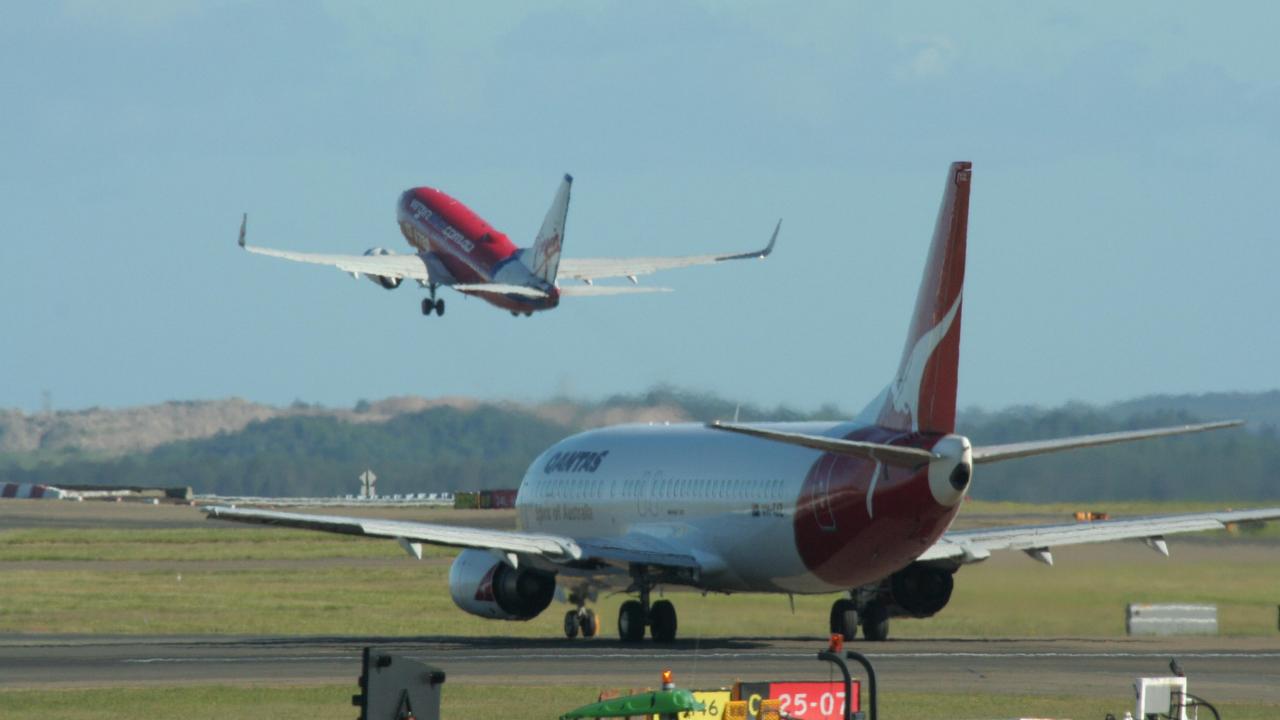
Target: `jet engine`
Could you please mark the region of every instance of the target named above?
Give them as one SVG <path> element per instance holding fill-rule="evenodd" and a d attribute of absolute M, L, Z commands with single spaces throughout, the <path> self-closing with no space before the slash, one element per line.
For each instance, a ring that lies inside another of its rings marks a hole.
<path fill-rule="evenodd" d="M 889 594 L 891 598 L 888 604 L 893 615 L 906 615 L 918 618 L 930 617 L 944 608 L 950 599 L 954 584 L 953 573 L 946 569 L 917 563 L 913 563 L 890 577 L 887 583 Z"/>
<path fill-rule="evenodd" d="M 550 605 L 555 591 L 555 574 L 529 568 L 514 568 L 488 551 L 468 548 L 460 553 L 451 566 L 449 578 L 450 594 L 455 604 L 465 612 L 482 617 L 506 620 L 528 620 L 538 615 Z"/>
<path fill-rule="evenodd" d="M 371 281 L 389 290 L 395 289 L 400 286 L 403 278 L 395 277 L 389 277 L 370 274 L 365 276 Z M 376 247 L 366 250 L 363 254 L 366 256 L 374 256 L 391 255 L 392 253 L 384 248 Z"/>

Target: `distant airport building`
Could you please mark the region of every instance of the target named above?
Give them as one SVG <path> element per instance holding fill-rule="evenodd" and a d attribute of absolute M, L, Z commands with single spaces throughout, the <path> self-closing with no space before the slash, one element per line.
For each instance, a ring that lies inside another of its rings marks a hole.
<path fill-rule="evenodd" d="M 498 489 L 496 490 L 484 490 L 472 492 L 458 492 L 454 494 L 454 509 L 497 509 L 514 508 L 518 490 L 512 489 Z"/>
<path fill-rule="evenodd" d="M 63 490 L 55 487 L 37 484 L 17 483 L 6 483 L 0 486 L 0 497 L 7 499 L 62 499 L 72 495 Z"/>

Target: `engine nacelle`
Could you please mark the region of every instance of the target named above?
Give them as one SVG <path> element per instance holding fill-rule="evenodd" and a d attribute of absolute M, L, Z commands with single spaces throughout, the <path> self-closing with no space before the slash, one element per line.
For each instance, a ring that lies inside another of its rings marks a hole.
<path fill-rule="evenodd" d="M 467 613 L 486 618 L 508 620 L 528 620 L 538 615 L 551 604 L 556 587 L 554 574 L 527 568 L 513 568 L 487 551 L 468 548 L 460 553 L 451 566 L 449 578 L 450 594 L 455 604 Z"/>
<path fill-rule="evenodd" d="M 946 569 L 917 563 L 913 563 L 890 577 L 887 582 L 887 588 L 891 599 L 889 603 L 891 614 L 923 618 L 932 616 L 944 608 L 950 599 L 954 585 L 953 573 Z"/>
<path fill-rule="evenodd" d="M 397 277 L 396 278 L 370 274 L 365 276 L 371 281 L 389 290 L 398 288 L 402 282 L 402 278 Z M 363 254 L 366 256 L 374 256 L 391 255 L 392 253 L 384 248 L 376 247 L 366 250 Z"/>

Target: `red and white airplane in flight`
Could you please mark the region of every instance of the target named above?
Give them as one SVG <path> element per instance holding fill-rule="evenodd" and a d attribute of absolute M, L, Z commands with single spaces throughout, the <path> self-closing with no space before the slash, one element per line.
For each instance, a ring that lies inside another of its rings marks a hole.
<path fill-rule="evenodd" d="M 647 629 L 656 642 L 675 639 L 678 618 L 671 600 L 650 601 L 654 587 L 678 585 L 709 592 L 846 593 L 831 606 L 830 629 L 852 639 L 859 626 L 867 640 L 885 640 L 891 616 L 928 617 L 943 609 L 952 593 L 955 572 L 998 551 L 1018 550 L 1051 565 L 1052 547 L 1136 538 L 1167 555 L 1166 535 L 1223 528 L 1227 523 L 1278 519 L 1280 508 L 1154 516 L 1072 524 L 951 530 L 978 465 L 1039 454 L 1235 426 L 1234 421 L 978 447 L 954 430 L 971 166 L 965 162 L 950 165 L 931 247 L 899 367 L 888 387 L 855 420 L 831 423 L 632 425 L 593 430 L 572 436 L 547 449 L 526 471 L 517 500 L 520 531 L 497 531 L 412 522 L 216 507 L 205 510 L 213 518 L 395 539 L 410 553 L 420 556 L 422 542 L 463 548 L 450 569 L 450 593 L 461 610 L 488 618 L 525 621 L 545 611 L 556 596 L 576 606 L 565 613 L 565 634 L 595 636 L 600 621 L 587 604 L 608 586 L 637 595 L 619 608 L 618 631 L 622 640 L 640 641 Z"/>
<path fill-rule="evenodd" d="M 371 248 L 362 255 L 336 255 L 304 253 L 251 246 L 245 243 L 247 215 L 242 220 L 238 244 L 249 252 L 300 262 L 334 266 L 357 277 L 362 275 L 389 290 L 397 288 L 406 279 L 415 280 L 431 294 L 421 304 L 423 315 L 444 315 L 445 303 L 435 295 L 441 286 L 480 298 L 520 316 L 557 307 L 561 297 L 663 292 L 670 288 L 638 286 L 638 277 L 661 270 L 768 256 L 773 250 L 780 227 L 780 220 L 767 246 L 759 251 L 733 254 L 695 256 L 579 259 L 560 257 L 573 178 L 566 174 L 533 246 L 522 249 L 461 202 L 436 189 L 421 186 L 403 192 L 396 206 L 400 230 L 415 252 L 411 254 L 393 253 L 383 248 Z M 593 285 L 594 280 L 627 277 L 633 285 Z M 559 285 L 564 278 L 581 281 L 581 285 Z"/>

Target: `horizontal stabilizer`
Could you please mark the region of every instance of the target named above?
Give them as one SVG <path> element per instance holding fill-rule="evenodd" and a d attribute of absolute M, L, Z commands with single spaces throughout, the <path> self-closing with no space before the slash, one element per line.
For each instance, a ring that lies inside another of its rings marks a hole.
<path fill-rule="evenodd" d="M 1239 426 L 1243 424 L 1242 420 L 1226 421 L 1141 430 L 1109 433 L 1008 444 L 972 447 L 972 456 L 974 464 L 994 462 L 1080 448 L 1114 444 L 1161 437 L 1208 431 Z"/>
<path fill-rule="evenodd" d="M 506 295 L 515 295 L 539 299 L 548 297 L 547 293 L 529 286 L 493 283 L 468 283 L 466 284 L 455 284 L 448 286 L 453 289 L 462 292 L 486 293 Z"/>
<path fill-rule="evenodd" d="M 710 428 L 743 434 L 767 440 L 800 446 L 831 453 L 866 459 L 902 467 L 916 467 L 939 458 L 937 454 L 923 449 L 795 433 L 776 431 L 753 426 L 727 423 L 717 421 L 707 424 Z"/>
<path fill-rule="evenodd" d="M 573 285 L 559 288 L 560 296 L 584 297 L 652 293 L 671 292 L 672 288 L 649 286 L 590 285 Z"/>

